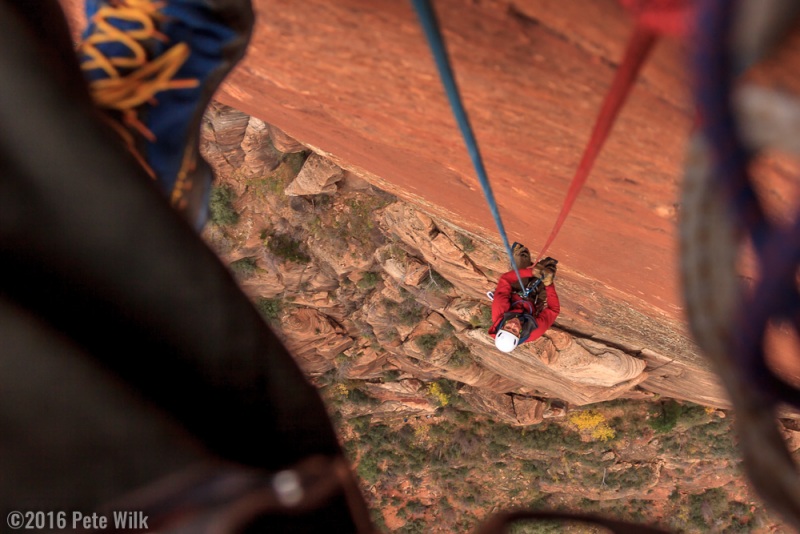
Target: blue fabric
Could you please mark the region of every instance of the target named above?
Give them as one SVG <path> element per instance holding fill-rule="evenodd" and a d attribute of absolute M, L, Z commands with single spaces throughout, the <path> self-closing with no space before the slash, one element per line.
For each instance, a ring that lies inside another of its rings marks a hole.
<path fill-rule="evenodd" d="M 741 138 L 731 96 L 744 64 L 740 66 L 730 43 L 730 36 L 733 31 L 736 4 L 726 0 L 705 0 L 699 3 L 696 38 L 692 59 L 694 79 L 694 98 L 700 119 L 701 132 L 708 142 L 712 159 L 712 182 L 714 193 L 720 195 L 727 204 L 737 231 L 750 239 L 756 252 L 761 274 L 753 291 L 744 291 L 737 305 L 736 318 L 728 342 L 731 362 L 738 367 L 749 383 L 771 402 L 782 401 L 800 409 L 800 390 L 777 374 L 767 363 L 764 345 L 764 338 L 768 322 L 777 319 L 792 321 L 796 333 L 800 331 L 800 301 L 796 281 L 797 266 L 800 262 L 800 217 L 783 229 L 769 220 L 756 192 L 750 173 L 750 162 L 753 156 Z"/>
<path fill-rule="evenodd" d="M 157 28 L 170 39 L 165 43 L 153 38 L 141 43 L 147 50 L 150 58 L 155 58 L 180 42 L 188 43 L 191 54 L 173 79 L 196 79 L 200 82 L 197 87 L 188 89 L 172 89 L 155 94 L 157 105 L 143 105 L 139 118 L 156 137 L 157 143 L 146 143 L 144 157 L 155 173 L 160 187 L 168 197 L 173 191 L 188 142 L 193 142 L 199 131 L 198 114 L 202 114 L 206 103 L 202 96 L 208 77 L 224 63 L 223 51 L 227 44 L 237 37 L 237 33 L 221 22 L 202 0 L 170 0 L 162 11 L 166 18 Z M 205 183 L 193 184 L 193 188 L 202 188 L 202 205 L 194 207 L 191 211 L 197 212 L 200 219 L 196 224 L 201 228 L 207 218 L 211 172 L 198 173 Z M 133 57 L 131 51 L 121 43 L 113 42 L 96 46 L 107 57 Z M 87 0 L 86 5 L 87 16 L 91 18 L 105 2 L 97 0 Z M 122 30 L 136 29 L 140 24 L 113 19 L 110 23 Z M 88 79 L 93 80 L 108 77 L 100 68 L 85 73 Z M 91 24 L 83 36 L 87 38 L 96 28 Z"/>

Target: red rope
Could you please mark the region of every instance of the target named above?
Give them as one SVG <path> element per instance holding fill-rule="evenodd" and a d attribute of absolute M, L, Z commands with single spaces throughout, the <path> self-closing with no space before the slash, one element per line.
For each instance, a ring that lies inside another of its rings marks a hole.
<path fill-rule="evenodd" d="M 542 248 L 534 264 L 541 259 L 559 232 L 577 197 L 581 190 L 606 139 L 643 63 L 651 50 L 656 38 L 656 34 L 641 24 L 637 24 L 627 46 L 623 61 L 617 71 L 611 87 L 606 95 L 589 141 L 584 152 L 578 168 L 574 176 L 557 220 L 545 244 Z"/>

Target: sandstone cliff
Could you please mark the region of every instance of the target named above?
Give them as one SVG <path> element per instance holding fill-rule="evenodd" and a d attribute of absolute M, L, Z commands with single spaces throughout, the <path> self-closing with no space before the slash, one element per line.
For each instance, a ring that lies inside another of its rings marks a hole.
<path fill-rule="evenodd" d="M 232 266 L 249 259 L 254 267 L 240 282 L 255 299 L 291 299 L 278 317 L 281 331 L 304 368 L 313 376 L 339 368 L 349 379 L 368 379 L 394 369 L 428 381 L 443 376 L 480 390 L 531 399 L 558 399 L 577 406 L 622 397 L 643 398 L 657 393 L 712 406 L 727 405 L 714 377 L 704 366 L 655 351 L 659 342 L 634 344 L 626 332 L 608 333 L 601 327 L 585 331 L 575 326 L 584 309 L 569 306 L 583 289 L 559 272 L 557 285 L 564 311 L 546 336 L 508 355 L 497 351 L 486 332 L 490 304 L 484 295 L 510 266 L 501 248 L 490 240 L 470 233 L 380 190 L 299 144 L 282 145 L 290 139 L 277 128 L 217 102 L 206 115 L 204 153 L 217 170 L 221 186 L 230 187 L 240 219 L 232 225 L 210 225 L 206 235 Z M 287 155 L 274 148 L 273 136 L 279 145 L 296 153 Z M 620 306 L 606 301 L 603 306 Z"/>
<path fill-rule="evenodd" d="M 731 437 L 731 418 L 724 410 L 665 402 L 598 402 L 619 399 L 654 399 L 656 391 L 673 388 L 681 399 L 694 379 L 659 372 L 659 366 L 671 365 L 646 348 L 639 350 L 594 339 L 557 323 L 544 337 L 507 355 L 496 350 L 486 333 L 489 305 L 483 293 L 508 265 L 498 247 L 379 190 L 291 140 L 278 129 L 216 102 L 206 114 L 204 151 L 221 177 L 211 206 L 215 218 L 203 235 L 227 263 L 323 394 L 366 490 L 378 522 L 391 530 L 421 526 L 429 532 L 469 531 L 469 522 L 495 506 L 563 507 L 623 515 L 633 513 L 683 530 L 713 523 L 721 529 L 738 525 L 754 532 L 771 532 L 776 524 L 752 497 L 739 470 L 740 458 Z M 268 162 L 263 171 L 254 172 L 245 164 L 229 168 L 231 160 Z M 799 431 L 784 430 L 790 450 L 797 450 Z M 480 487 L 479 505 L 469 499 L 474 487 Z M 222 149 L 217 139 L 241 139 Z"/>
<path fill-rule="evenodd" d="M 426 43 L 409 2 L 321 1 L 256 0 L 257 23 L 249 53 L 218 93 L 218 100 L 276 127 L 272 133 L 303 146 L 440 221 L 447 221 L 495 249 L 500 242 L 445 98 Z M 727 405 L 723 392 L 688 334 L 679 287 L 676 225 L 680 212 L 679 192 L 685 149 L 693 115 L 683 43 L 663 37 L 647 61 L 577 204 L 549 253 L 561 260 L 562 303 L 571 312 L 560 317 L 561 329 L 608 343 L 649 361 L 649 390 L 713 405 Z M 564 4 L 550 0 L 440 0 L 436 4 L 461 88 L 479 139 L 510 239 L 526 242 L 535 253 L 549 231 L 632 28 L 632 19 L 616 0 Z M 788 215 L 797 188 L 789 177 L 797 166 L 775 151 L 758 161 L 759 186 L 769 207 L 779 218 Z M 791 77 L 798 56 L 789 50 L 750 73 L 750 81 L 797 89 Z M 77 38 L 83 21 L 81 0 L 62 0 Z M 776 362 L 800 377 L 792 362 Z M 248 161 L 254 171 L 266 162 Z M 334 175 L 318 187 L 330 188 Z"/>
<path fill-rule="evenodd" d="M 374 3 L 355 0 L 303 3 L 263 0 L 255 2 L 259 21 L 247 57 L 219 92 L 218 99 L 282 131 L 342 169 L 405 201 L 422 215 L 417 225 L 434 225 L 436 235 L 420 240 L 417 227 L 401 240 L 425 263 L 437 254 L 442 274 L 453 282 L 461 297 L 478 299 L 506 267 L 499 258 L 498 237 L 442 91 L 435 68 L 411 7 L 407 2 Z M 572 214 L 549 253 L 561 260 L 559 278 L 563 310 L 559 325 L 563 330 L 608 344 L 648 362 L 646 389 L 715 406 L 727 406 L 726 397 L 688 334 L 677 279 L 676 225 L 683 153 L 692 115 L 681 43 L 663 39 L 647 63 Z M 511 240 L 526 242 L 535 253 L 552 225 L 602 99 L 614 73 L 633 22 L 615 0 L 564 5 L 548 0 L 437 1 L 454 64 Z M 448 232 L 450 224 L 487 249 L 476 251 L 467 270 Z M 76 28 L 80 27 L 80 1 L 63 0 Z M 252 174 L 270 164 L 260 154 L 246 162 Z M 316 185 L 316 193 L 330 191 L 337 176 L 330 173 Z M 278 294 L 277 278 L 259 281 L 263 290 Z M 303 178 L 291 186 L 289 192 L 311 193 Z M 498 256 L 494 263 L 478 264 L 482 254 Z M 235 157 L 224 162 L 229 170 L 242 163 Z M 229 143 L 220 138 L 220 151 Z"/>
<path fill-rule="evenodd" d="M 313 377 L 335 370 L 345 378 L 367 380 L 398 371 L 404 377 L 429 381 L 444 377 L 468 386 L 466 398 L 476 409 L 525 425 L 541 421 L 545 404 L 552 399 L 578 406 L 621 397 L 643 398 L 660 393 L 712 406 L 725 406 L 724 396 L 707 386 L 716 384 L 706 369 L 659 355 L 647 345 L 633 346 L 613 336 L 610 340 L 577 330 L 569 317 L 577 312 L 564 305 L 565 312 L 544 337 L 509 354 L 498 352 L 487 332 L 491 305 L 484 295 L 510 266 L 498 245 L 428 214 L 419 207 L 389 195 L 289 139 L 275 127 L 222 104 L 214 103 L 205 117 L 203 152 L 218 172 L 218 191 L 228 189 L 237 221 L 208 225 L 205 236 L 240 277 L 241 284 L 257 302 L 275 302 L 274 322 L 304 369 Z M 415 406 L 406 411 L 430 410 L 433 400 L 423 387 L 415 397 L 405 390 L 397 399 L 389 392 L 378 394 L 382 386 L 374 383 L 370 394 Z M 557 286 L 565 301 L 577 287 L 559 275 Z M 485 403 L 497 394 L 507 396 L 509 403 Z"/>

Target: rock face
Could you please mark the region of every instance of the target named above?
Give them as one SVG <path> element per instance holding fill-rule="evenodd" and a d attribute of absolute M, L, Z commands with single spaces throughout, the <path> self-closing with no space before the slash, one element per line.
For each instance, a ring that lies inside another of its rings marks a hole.
<path fill-rule="evenodd" d="M 526 426 L 542 422 L 546 405 L 543 401 L 533 398 L 492 393 L 481 389 L 467 386 L 460 391 L 462 398 L 479 413 L 487 413 L 511 425 Z"/>
<path fill-rule="evenodd" d="M 311 375 L 317 375 L 336 367 L 333 361 L 336 356 L 352 346 L 353 342 L 344 329 L 322 313 L 310 308 L 299 308 L 291 313 L 282 321 L 281 330 L 286 338 L 287 346 L 307 373 Z"/>
<path fill-rule="evenodd" d="M 223 228 L 210 224 L 205 233 L 212 243 L 226 243 L 219 252 L 232 266 L 246 259 L 253 263 L 252 271 L 241 278 L 242 287 L 257 300 L 270 299 L 284 302 L 278 323 L 284 339 L 310 377 L 332 372 L 349 380 L 370 380 L 369 392 L 377 393 L 389 372 L 430 383 L 446 378 L 461 385 L 460 398 L 473 409 L 515 425 L 529 425 L 564 412 L 564 404 L 575 407 L 622 397 L 645 398 L 657 393 L 719 407 L 728 404 L 715 376 L 696 358 L 668 357 L 653 349 L 659 342 L 638 342 L 624 332 L 614 337 L 603 324 L 593 330 L 607 335 L 590 335 L 575 326 L 585 309 L 567 302 L 581 298 L 597 299 L 597 294 L 581 295 L 579 285 L 559 275 L 556 284 L 564 310 L 554 326 L 543 337 L 508 354 L 497 351 L 487 331 L 491 305 L 484 295 L 508 267 L 502 248 L 425 212 L 422 208 L 392 198 L 365 184 L 328 194 L 324 186 L 306 190 L 306 194 L 287 196 L 287 190 L 307 168 L 324 170 L 323 175 L 342 177 L 341 169 L 321 155 L 305 152 L 294 155 L 278 154 L 270 174 L 250 169 L 248 146 L 272 147 L 269 125 L 257 129 L 236 110 L 217 105 L 207 114 L 208 130 L 225 139 L 241 140 L 206 149 L 223 185 L 239 193 L 234 203 L 242 213 L 238 224 Z M 434 411 L 436 402 L 427 393 L 411 404 L 393 397 L 391 407 L 378 410 L 385 418 L 419 412 L 419 403 Z M 230 169 L 229 161 L 241 161 L 240 168 Z"/>
<path fill-rule="evenodd" d="M 275 0 L 257 1 L 262 16 L 254 38 L 254 49 L 272 52 L 249 55 L 221 90 L 220 100 L 276 126 L 344 167 L 405 200 L 424 207 L 431 214 L 498 243 L 497 232 L 445 98 L 432 59 L 410 2 L 389 3 L 364 9 L 361 1 L 295 5 Z M 632 20 L 615 0 L 564 4 L 547 0 L 512 0 L 486 1 L 447 0 L 435 3 L 470 116 L 478 136 L 510 241 L 524 241 L 536 253 L 551 228 L 603 97 L 611 81 L 632 27 Z M 585 312 L 574 319 L 575 326 L 593 334 L 630 329 L 637 342 L 657 340 L 656 351 L 690 357 L 696 349 L 686 341 L 678 286 L 675 225 L 685 139 L 691 127 L 692 109 L 680 42 L 663 40 L 648 61 L 568 222 L 549 253 L 561 260 L 563 279 L 578 285 L 566 303 Z M 297 24 L 311 10 L 317 14 L 310 20 Z"/>
<path fill-rule="evenodd" d="M 299 173 L 293 182 L 289 184 L 285 191 L 287 195 L 294 196 L 313 195 L 326 193 L 327 194 L 334 193 L 337 189 L 335 184 L 343 178 L 344 171 L 340 168 L 328 160 L 316 154 L 312 154 L 305 162 Z"/>
<path fill-rule="evenodd" d="M 431 56 L 409 2 L 386 3 L 365 9 L 359 0 L 292 2 L 255 0 L 259 16 L 251 50 L 270 50 L 270 54 L 249 54 L 222 87 L 210 115 L 218 125 L 203 131 L 227 155 L 207 154 L 223 175 L 244 159 L 255 177 L 274 166 L 269 150 L 251 140 L 264 120 L 272 146 L 291 152 L 307 147 L 344 170 L 407 201 L 387 208 L 381 221 L 384 232 L 397 235 L 420 264 L 409 263 L 401 274 L 396 263 L 384 262 L 381 268 L 423 297 L 414 284 L 425 283 L 423 264 L 432 264 L 456 289 L 447 299 L 434 295 L 430 305 L 448 315 L 440 304 L 455 296 L 479 301 L 507 266 L 493 222 L 447 104 Z M 559 290 L 564 311 L 557 323 L 569 332 L 621 347 L 661 366 L 642 383 L 653 392 L 720 406 L 728 405 L 715 378 L 688 334 L 678 289 L 676 240 L 677 202 L 685 142 L 691 126 L 692 113 L 681 43 L 664 39 L 649 58 L 566 225 L 548 253 L 560 259 Z M 561 4 L 547 0 L 510 0 L 488 1 L 445 0 L 436 3 L 461 88 L 482 148 L 510 241 L 523 241 L 535 252 L 549 232 L 632 27 L 632 18 L 613 0 Z M 372 261 L 363 257 L 358 265 L 350 264 L 354 243 L 344 256 L 319 239 L 306 244 L 316 257 L 327 257 L 338 278 L 370 268 Z M 332 174 L 308 187 L 294 184 L 296 194 L 330 191 Z M 451 224 L 484 246 L 466 252 Z M 63 0 L 77 31 L 80 27 L 80 1 Z M 636 372 L 608 352 L 604 358 L 623 376 Z M 276 277 L 263 289 L 273 295 L 281 289 Z M 220 116 L 223 103 L 241 111 Z M 249 229 L 253 238 L 266 221 Z"/>

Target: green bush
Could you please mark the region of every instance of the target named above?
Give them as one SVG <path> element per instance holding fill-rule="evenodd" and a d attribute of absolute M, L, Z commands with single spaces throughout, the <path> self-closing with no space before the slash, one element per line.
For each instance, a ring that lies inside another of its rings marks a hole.
<path fill-rule="evenodd" d="M 429 526 L 423 518 L 417 518 L 408 521 L 401 527 L 397 531 L 398 533 L 405 534 L 423 534 L 428 532 Z"/>
<path fill-rule="evenodd" d="M 409 500 L 406 506 L 406 509 L 413 514 L 419 514 L 425 512 L 426 508 L 419 500 L 413 499 L 414 500 Z"/>
<path fill-rule="evenodd" d="M 236 224 L 239 220 L 239 214 L 234 210 L 233 203 L 235 194 L 232 188 L 225 185 L 211 187 L 209 203 L 210 218 L 212 222 L 220 226 L 231 225 Z"/>
<path fill-rule="evenodd" d="M 491 440 L 488 444 L 488 449 L 489 453 L 495 456 L 499 456 L 503 455 L 510 450 L 510 446 L 502 443 L 498 443 Z"/>
<path fill-rule="evenodd" d="M 303 151 L 297 153 L 285 154 L 282 158 L 279 166 L 272 171 L 270 175 L 260 181 L 260 185 L 259 190 L 270 193 L 274 196 L 283 197 L 285 187 L 296 177 L 302 167 L 309 152 Z"/>
<path fill-rule="evenodd" d="M 362 289 L 370 289 L 374 288 L 381 279 L 380 274 L 375 272 L 365 272 L 363 276 L 356 286 Z"/>
<path fill-rule="evenodd" d="M 346 252 L 355 257 L 368 258 L 375 250 L 376 246 L 383 243 L 385 238 L 375 223 L 376 211 L 389 203 L 385 195 L 357 193 L 341 199 L 336 205 L 343 209 L 327 209 L 322 205 L 319 210 L 315 208 L 315 212 L 319 219 L 311 229 L 315 236 L 333 244 L 344 253 Z"/>
<path fill-rule="evenodd" d="M 256 302 L 256 306 L 263 317 L 269 321 L 273 321 L 278 319 L 283 308 L 283 304 L 282 300 L 273 298 L 273 299 L 261 297 Z"/>
<path fill-rule="evenodd" d="M 449 360 L 448 359 L 448 364 L 454 367 L 459 368 L 469 365 L 472 361 L 472 356 L 468 347 L 460 341 L 456 340 L 456 347 Z"/>
<path fill-rule="evenodd" d="M 431 354 L 441 339 L 441 337 L 437 334 L 424 334 L 414 339 L 415 343 L 426 356 Z"/>
<path fill-rule="evenodd" d="M 361 458 L 357 468 L 357 472 L 360 478 L 370 484 L 374 484 L 378 479 L 381 473 L 381 470 L 378 465 L 378 459 L 374 455 L 364 454 Z"/>
<path fill-rule="evenodd" d="M 455 286 L 450 282 L 439 273 L 431 268 L 430 270 L 430 278 L 432 289 L 439 292 L 446 293 Z"/>
<path fill-rule="evenodd" d="M 458 233 L 456 237 L 459 245 L 464 253 L 469 253 L 475 251 L 475 246 L 471 238 L 463 234 Z"/>
<path fill-rule="evenodd" d="M 510 534 L 559 534 L 565 532 L 567 527 L 563 521 L 553 520 L 519 520 L 512 523 L 507 532 Z"/>
<path fill-rule="evenodd" d="M 680 404 L 672 400 L 671 400 L 661 403 L 659 411 L 652 416 L 648 422 L 649 426 L 659 433 L 666 433 L 670 431 L 675 427 L 682 412 L 682 408 Z"/>
<path fill-rule="evenodd" d="M 546 466 L 541 462 L 530 460 L 523 460 L 521 463 L 521 471 L 527 475 L 535 477 L 540 477 L 546 473 Z"/>
<path fill-rule="evenodd" d="M 420 304 L 409 294 L 406 299 L 399 304 L 395 310 L 400 323 L 406 326 L 412 326 L 418 323 L 422 318 L 424 314 L 425 308 Z"/>
<path fill-rule="evenodd" d="M 395 369 L 391 369 L 393 370 L 386 371 L 383 376 L 383 382 L 394 382 L 398 381 L 401 375 L 401 371 Z"/>
<path fill-rule="evenodd" d="M 488 329 L 492 326 L 492 318 L 491 307 L 486 305 L 480 305 L 480 314 L 470 317 L 470 321 L 471 326 L 475 328 Z"/>
<path fill-rule="evenodd" d="M 654 474 L 653 470 L 648 466 L 636 466 L 626 469 L 607 473 L 605 480 L 606 485 L 612 488 L 626 489 L 635 488 L 641 488 L 653 480 Z"/>
<path fill-rule="evenodd" d="M 369 405 L 377 401 L 371 397 L 364 392 L 360 389 L 353 387 L 349 388 L 347 396 L 348 400 L 353 403 L 360 406 Z"/>
<path fill-rule="evenodd" d="M 241 280 L 248 279 L 255 275 L 258 269 L 257 262 L 255 257 L 244 257 L 229 264 L 229 267 L 236 277 Z"/>
<path fill-rule="evenodd" d="M 524 442 L 532 449 L 537 450 L 551 450 L 561 448 L 577 451 L 586 449 L 587 445 L 582 442 L 578 433 L 572 430 L 567 430 L 555 423 L 550 423 L 536 428 L 525 434 Z"/>
<path fill-rule="evenodd" d="M 267 248 L 276 256 L 291 261 L 304 264 L 310 262 L 311 258 L 301 250 L 301 243 L 290 236 L 286 234 L 272 234 L 267 241 Z"/>
<path fill-rule="evenodd" d="M 702 530 L 707 530 L 710 525 L 715 524 L 729 528 L 724 531 L 736 532 L 750 520 L 752 516 L 747 506 L 742 503 L 735 501 L 729 502 L 726 492 L 721 488 L 711 488 L 700 494 L 690 495 L 688 500 L 689 512 L 689 523 L 693 526 Z"/>

